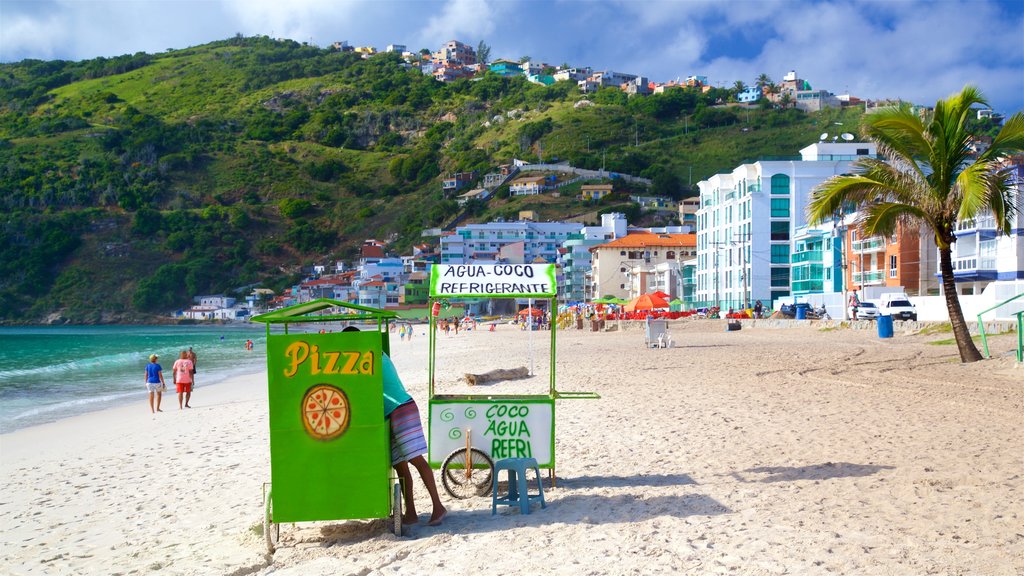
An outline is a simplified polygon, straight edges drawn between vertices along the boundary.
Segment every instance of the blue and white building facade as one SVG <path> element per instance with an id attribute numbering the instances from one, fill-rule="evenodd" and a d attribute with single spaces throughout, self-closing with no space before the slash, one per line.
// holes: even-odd
<path id="1" fill-rule="evenodd" d="M 952 261 L 958 293 L 962 295 L 980 295 L 990 283 L 1015 284 L 1019 291 L 1024 291 L 1024 226 L 1024 157 L 1017 157 L 1007 162 L 1013 174 L 1014 185 L 1011 192 L 1011 204 L 1021 207 L 1015 215 L 1010 236 L 998 233 L 995 220 L 991 213 L 957 224 L 956 240 L 952 248 Z"/>
<path id="2" fill-rule="evenodd" d="M 876 154 L 876 146 L 872 143 L 822 141 L 804 148 L 796 158 L 784 160 L 765 160 L 739 166 L 729 173 L 719 174 L 698 183 L 700 191 L 700 207 L 697 212 L 697 261 L 693 306 L 747 307 L 757 300 L 767 303 L 791 295 L 791 253 L 796 229 L 806 227 L 806 212 L 813 188 L 830 177 L 851 172 L 855 159 Z"/>
<path id="3" fill-rule="evenodd" d="M 459 226 L 453 234 L 441 237 L 441 264 L 489 263 L 504 261 L 515 263 L 548 262 L 555 263 L 558 257 L 558 250 L 569 237 L 580 232 L 582 225 L 578 223 L 554 222 L 535 222 L 518 221 L 514 222 L 494 222 Z"/>
<path id="4" fill-rule="evenodd" d="M 578 233 L 569 235 L 559 251 L 558 263 L 561 271 L 559 278 L 558 297 L 560 303 L 587 301 L 592 300 L 592 256 L 590 248 L 627 235 L 627 221 L 622 213 L 609 213 L 601 215 L 601 226 L 583 226 Z"/>

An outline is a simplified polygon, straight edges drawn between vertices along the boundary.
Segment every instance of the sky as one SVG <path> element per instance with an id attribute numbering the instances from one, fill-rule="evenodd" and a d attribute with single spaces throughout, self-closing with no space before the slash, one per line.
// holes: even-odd
<path id="1" fill-rule="evenodd" d="M 1024 110 L 1024 0 L 447 0 L 0 0 L 0 62 L 13 62 L 28 58 L 77 60 L 139 52 L 157 53 L 229 38 L 237 33 L 293 39 L 323 47 L 344 39 L 354 46 L 404 44 L 411 50 L 436 49 L 453 38 L 476 47 L 481 40 L 491 47 L 491 57 L 518 60 L 524 56 L 554 65 L 567 64 L 641 75 L 658 82 L 695 75 L 706 76 L 713 85 L 731 86 L 738 80 L 751 85 L 762 72 L 778 82 L 791 70 L 818 89 L 870 99 L 899 98 L 928 106 L 970 84 L 978 86 L 996 111 L 1007 115 Z"/>

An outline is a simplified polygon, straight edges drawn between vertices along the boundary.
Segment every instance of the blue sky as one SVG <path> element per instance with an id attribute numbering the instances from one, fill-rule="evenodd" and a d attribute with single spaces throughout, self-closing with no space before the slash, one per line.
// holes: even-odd
<path id="1" fill-rule="evenodd" d="M 778 82 L 791 69 L 815 87 L 866 98 L 899 98 L 929 105 L 971 83 L 980 87 L 996 110 L 1008 114 L 1024 109 L 1024 0 L 728 0 L 451 0 L 447 1 L 337 0 L 0 0 L 0 61 L 9 62 L 27 58 L 75 60 L 143 51 L 153 53 L 230 37 L 236 33 L 285 37 L 324 46 L 338 40 L 381 48 L 392 43 L 435 50 L 444 42 L 454 38 L 475 46 L 481 40 L 492 46 L 492 57 L 518 59 L 523 56 L 554 64 L 562 63 L 639 74 L 659 82 L 693 74 L 707 76 L 712 83 L 727 86 L 739 79 L 749 84 L 762 72 Z"/>

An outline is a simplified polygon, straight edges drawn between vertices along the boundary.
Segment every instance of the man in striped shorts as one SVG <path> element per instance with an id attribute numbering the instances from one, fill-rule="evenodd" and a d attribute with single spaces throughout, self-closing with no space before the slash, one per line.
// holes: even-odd
<path id="1" fill-rule="evenodd" d="M 417 404 L 405 389 L 393 363 L 386 354 L 382 354 L 382 369 L 384 409 L 385 418 L 389 418 L 391 426 L 391 454 L 392 464 L 401 479 L 405 509 L 402 519 L 404 525 L 411 525 L 419 522 L 413 497 L 412 476 L 409 465 L 416 468 L 432 500 L 433 510 L 427 525 L 436 526 L 441 524 L 447 512 L 440 499 L 432 469 L 424 456 L 427 451 L 427 443 L 424 435 Z M 358 327 L 348 326 L 343 331 L 355 331 Z"/>

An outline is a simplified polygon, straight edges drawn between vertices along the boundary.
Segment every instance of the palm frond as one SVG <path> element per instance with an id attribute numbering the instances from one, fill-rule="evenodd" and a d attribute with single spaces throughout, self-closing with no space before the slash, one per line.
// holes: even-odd
<path id="1" fill-rule="evenodd" d="M 961 221 L 971 219 L 990 206 L 992 193 L 994 188 L 998 190 L 998 168 L 990 162 L 979 161 L 965 167 L 958 176 L 953 188 L 958 196 L 959 207 L 957 215 L 957 219 Z"/>
<path id="2" fill-rule="evenodd" d="M 1024 151 L 1024 112 L 1017 112 L 1004 122 L 1002 127 L 994 139 L 990 147 L 979 157 L 982 160 L 996 159 L 1003 156 L 1019 153 Z"/>
<path id="3" fill-rule="evenodd" d="M 911 205 L 893 202 L 880 202 L 866 207 L 860 223 L 861 228 L 869 235 L 889 235 L 895 232 L 898 223 L 929 222 L 927 215 L 917 207 Z"/>

